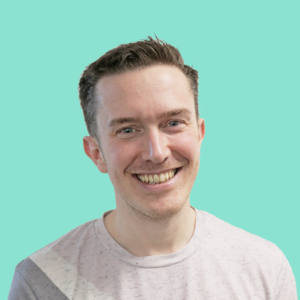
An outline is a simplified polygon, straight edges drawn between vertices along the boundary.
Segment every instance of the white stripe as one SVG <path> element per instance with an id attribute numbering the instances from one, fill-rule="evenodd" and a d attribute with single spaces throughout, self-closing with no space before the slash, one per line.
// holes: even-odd
<path id="1" fill-rule="evenodd" d="M 30 258 L 49 278 L 66 296 L 69 300 L 98 300 L 102 299 L 109 300 L 114 300 L 114 298 L 99 290 L 90 282 L 84 278 L 79 274 L 77 270 L 74 266 L 67 262 L 60 256 L 49 248 L 44 246 L 44 248 L 31 255 Z"/>

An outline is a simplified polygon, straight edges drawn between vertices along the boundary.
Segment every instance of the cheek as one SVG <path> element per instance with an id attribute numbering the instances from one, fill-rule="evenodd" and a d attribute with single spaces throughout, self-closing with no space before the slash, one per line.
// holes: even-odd
<path id="1" fill-rule="evenodd" d="M 114 168 L 115 171 L 120 172 L 124 172 L 125 169 L 132 163 L 136 156 L 136 148 L 134 144 L 135 143 L 126 143 L 119 142 L 115 143 L 111 143 L 107 149 L 107 156 L 110 158 L 107 161 L 110 167 Z"/>
<path id="2" fill-rule="evenodd" d="M 184 133 L 179 136 L 174 137 L 171 141 L 173 150 L 175 151 L 182 156 L 189 160 L 194 160 L 198 158 L 199 156 L 199 145 L 197 136 L 194 135 L 196 134 L 190 133 Z"/>

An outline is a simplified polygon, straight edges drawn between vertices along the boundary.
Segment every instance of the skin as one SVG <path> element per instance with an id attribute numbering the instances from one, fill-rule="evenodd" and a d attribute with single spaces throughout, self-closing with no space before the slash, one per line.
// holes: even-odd
<path id="1" fill-rule="evenodd" d="M 105 217 L 104 222 L 107 229 L 116 242 L 132 254 L 138 256 L 161 255 L 176 252 L 187 244 L 193 235 L 195 223 L 195 212 L 189 202 L 189 196 L 198 172 L 200 161 L 200 150 L 205 132 L 204 119 L 196 119 L 193 94 L 186 77 L 177 67 L 164 65 L 157 65 L 146 68 L 110 76 L 100 79 L 96 86 L 96 98 L 100 105 L 97 116 L 98 132 L 100 136 L 101 148 L 95 138 L 89 136 L 83 137 L 84 149 L 87 155 L 102 173 L 108 173 L 115 190 L 116 209 Z M 169 181 L 161 184 L 151 185 L 142 182 L 137 179 L 135 174 L 156 174 L 179 167 L 178 173 Z"/>

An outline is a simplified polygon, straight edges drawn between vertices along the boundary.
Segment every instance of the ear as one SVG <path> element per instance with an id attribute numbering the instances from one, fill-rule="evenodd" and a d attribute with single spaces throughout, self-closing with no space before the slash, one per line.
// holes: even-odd
<path id="1" fill-rule="evenodd" d="M 199 145 L 199 153 L 200 151 L 201 146 L 205 133 L 205 123 L 203 118 L 199 118 L 198 121 L 198 129 Z"/>
<path id="2" fill-rule="evenodd" d="M 100 172 L 104 173 L 108 173 L 104 157 L 98 144 L 97 140 L 93 137 L 89 136 L 85 136 L 83 139 L 83 142 L 84 150 L 86 154 L 94 163 L 96 165 Z"/>

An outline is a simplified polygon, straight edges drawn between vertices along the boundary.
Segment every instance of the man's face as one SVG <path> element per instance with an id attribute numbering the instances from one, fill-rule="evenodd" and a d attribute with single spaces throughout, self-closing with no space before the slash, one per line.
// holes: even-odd
<path id="1" fill-rule="evenodd" d="M 158 65 L 107 77 L 100 79 L 96 86 L 96 98 L 101 105 L 97 116 L 98 130 L 101 142 L 101 154 L 95 163 L 101 172 L 108 172 L 115 190 L 117 209 L 127 209 L 156 220 L 168 218 L 181 210 L 183 206 L 189 203 L 189 195 L 198 171 L 200 160 L 200 147 L 205 131 L 203 119 L 196 120 L 193 92 L 191 92 L 188 81 L 184 74 L 176 67 L 164 65 Z"/>

